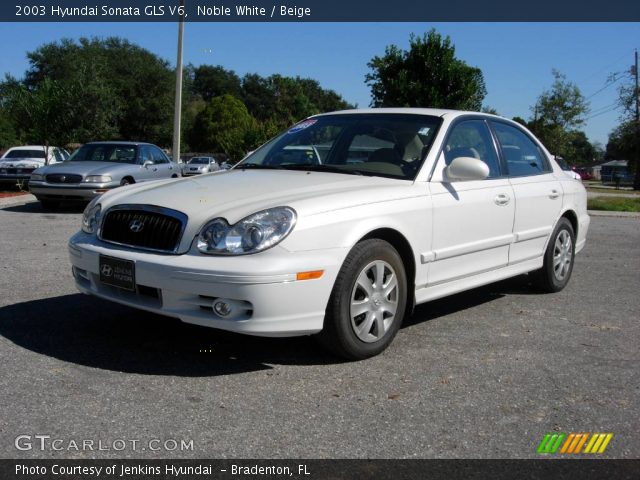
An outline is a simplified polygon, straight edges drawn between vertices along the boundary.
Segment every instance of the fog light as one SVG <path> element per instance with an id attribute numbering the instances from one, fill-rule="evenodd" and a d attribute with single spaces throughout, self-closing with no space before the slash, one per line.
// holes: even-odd
<path id="1" fill-rule="evenodd" d="M 227 303 L 223 301 L 219 300 L 218 300 L 213 303 L 213 309 L 215 313 L 222 317 L 225 317 L 231 314 L 232 310 L 231 306 Z"/>

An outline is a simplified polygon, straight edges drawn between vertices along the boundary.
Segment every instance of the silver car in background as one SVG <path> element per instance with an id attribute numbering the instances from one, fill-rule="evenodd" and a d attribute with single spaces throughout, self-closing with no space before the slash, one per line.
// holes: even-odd
<path id="1" fill-rule="evenodd" d="M 139 142 L 92 142 L 84 145 L 70 156 L 67 161 L 37 169 L 32 173 L 29 183 L 29 189 L 40 201 L 44 208 L 56 208 L 61 201 L 88 201 L 111 189 L 128 184 L 180 177 L 180 169 L 160 148 L 152 144 Z"/>
<path id="2" fill-rule="evenodd" d="M 187 163 L 183 166 L 182 172 L 184 176 L 188 176 L 201 174 L 213 172 L 219 170 L 220 168 L 215 158 L 210 156 L 197 156 L 199 157 L 194 157 Z"/>

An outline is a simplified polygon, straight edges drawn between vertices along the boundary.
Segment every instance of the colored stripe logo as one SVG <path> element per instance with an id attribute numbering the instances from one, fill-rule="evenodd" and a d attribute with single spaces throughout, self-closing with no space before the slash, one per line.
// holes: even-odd
<path id="1" fill-rule="evenodd" d="M 604 453 L 613 436 L 613 433 L 547 433 L 544 436 L 537 449 L 537 454 L 600 454 Z"/>

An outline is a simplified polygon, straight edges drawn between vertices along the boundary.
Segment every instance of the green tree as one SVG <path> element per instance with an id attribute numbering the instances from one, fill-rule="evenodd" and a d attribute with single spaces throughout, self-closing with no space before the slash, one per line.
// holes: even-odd
<path id="1" fill-rule="evenodd" d="M 571 141 L 578 128 L 584 124 L 586 115 L 589 111 L 589 105 L 579 89 L 574 83 L 567 81 L 566 76 L 554 69 L 552 73 L 554 77 L 554 81 L 550 89 L 544 91 L 538 98 L 536 104 L 532 109 L 535 115 L 529 125 L 531 129 L 552 153 L 566 158 L 572 156 L 572 148 Z"/>
<path id="2" fill-rule="evenodd" d="M 455 48 L 448 36 L 443 37 L 433 29 L 421 37 L 411 34 L 410 39 L 410 47 L 407 52 L 394 45 L 387 46 L 383 57 L 376 56 L 367 64 L 371 71 L 364 79 L 371 89 L 372 99 L 371 105 L 375 107 L 428 107 L 470 110 L 480 110 L 487 92 L 482 72 L 479 68 L 471 67 L 455 56 Z"/>
<path id="3" fill-rule="evenodd" d="M 5 150 L 10 147 L 14 146 L 19 143 L 19 138 L 16 129 L 16 127 L 9 113 L 5 107 L 0 107 L 0 150 Z"/>
<path id="4" fill-rule="evenodd" d="M 216 153 L 224 153 L 233 160 L 237 161 L 245 155 L 246 151 L 245 141 L 249 130 L 255 128 L 255 119 L 251 116 L 243 103 L 233 96 L 226 94 L 211 99 L 202 111 L 197 114 L 193 127 L 190 133 L 188 141 L 191 147 L 199 151 L 210 151 Z"/>
<path id="5" fill-rule="evenodd" d="M 66 108 L 66 103 L 72 95 L 59 82 L 46 78 L 35 87 L 31 89 L 10 78 L 6 82 L 10 85 L 3 88 L 3 102 L 7 111 L 11 115 L 22 130 L 27 142 L 45 146 L 45 163 L 48 158 L 49 145 L 65 145 L 70 141 L 72 129 L 71 118 Z"/>
<path id="6" fill-rule="evenodd" d="M 233 70 L 227 70 L 221 66 L 202 65 L 194 69 L 193 82 L 193 91 L 207 101 L 214 97 L 230 94 L 238 98 L 242 98 L 242 89 L 240 79 Z"/>
<path id="7" fill-rule="evenodd" d="M 66 107 L 72 109 L 76 124 L 85 125 L 77 131 L 82 136 L 75 141 L 114 138 L 144 140 L 168 146 L 171 136 L 174 88 L 174 74 L 168 63 L 154 54 L 123 39 L 113 37 L 104 39 L 81 38 L 77 41 L 68 39 L 46 44 L 27 54 L 30 66 L 22 83 L 29 89 L 33 89 L 48 79 L 59 83 L 67 92 L 74 91 L 77 96 Z"/>
<path id="8" fill-rule="evenodd" d="M 634 190 L 640 190 L 640 120 L 636 116 L 637 103 L 640 98 L 640 91 L 638 87 L 637 71 L 633 66 L 626 82 L 622 83 L 618 90 L 619 97 L 618 104 L 622 109 L 621 123 L 610 135 L 607 147 L 607 155 L 617 157 L 617 159 L 627 159 L 629 162 L 630 172 L 635 172 L 634 185 Z"/>

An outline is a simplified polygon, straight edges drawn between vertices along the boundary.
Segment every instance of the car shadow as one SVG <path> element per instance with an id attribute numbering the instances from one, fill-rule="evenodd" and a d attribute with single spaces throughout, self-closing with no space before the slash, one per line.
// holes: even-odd
<path id="1" fill-rule="evenodd" d="M 0 334 L 17 345 L 32 351 L 68 362 L 108 370 L 149 375 L 169 375 L 185 377 L 216 376 L 271 369 L 271 364 L 286 364 L 307 365 L 340 363 L 340 360 L 325 353 L 308 337 L 286 338 L 257 338 L 183 323 L 178 320 L 131 308 L 81 294 L 73 294 L 10 305 L 0 308 Z"/>
<path id="2" fill-rule="evenodd" d="M 20 347 L 67 362 L 107 370 L 148 375 L 167 375 L 190 377 L 227 375 L 271 369 L 273 365 L 325 365 L 343 363 L 341 359 L 324 352 L 311 337 L 277 338 L 254 337 L 182 323 L 178 320 L 131 308 L 82 294 L 73 294 L 24 302 L 0 308 L 0 334 Z M 487 303 L 511 293 L 518 294 L 527 293 L 531 290 L 526 275 L 420 305 L 403 324 L 404 328 Z"/>
<path id="3" fill-rule="evenodd" d="M 58 208 L 52 209 L 44 209 L 39 201 L 0 208 L 3 211 L 15 213 L 25 213 L 68 214 L 75 214 L 82 213 L 87 203 L 76 202 L 70 203 L 62 203 Z"/>
<path id="4" fill-rule="evenodd" d="M 422 304 L 417 305 L 412 315 L 404 320 L 401 328 L 405 328 L 434 319 L 476 307 L 511 294 L 518 295 L 539 295 L 540 293 L 534 289 L 530 283 L 529 277 L 525 274 L 456 294 Z"/>

